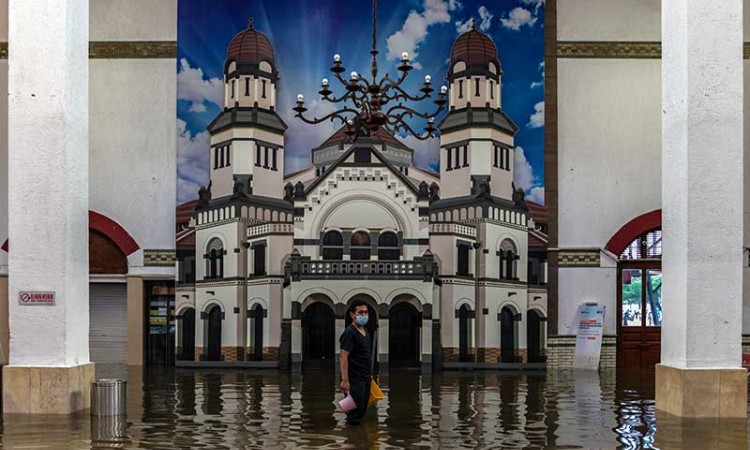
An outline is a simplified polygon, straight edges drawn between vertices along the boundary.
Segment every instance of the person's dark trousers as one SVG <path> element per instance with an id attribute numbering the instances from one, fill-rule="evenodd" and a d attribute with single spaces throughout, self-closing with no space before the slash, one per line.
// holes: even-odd
<path id="1" fill-rule="evenodd" d="M 347 423 L 351 425 L 359 425 L 367 410 L 370 395 L 371 381 L 369 377 L 365 379 L 350 379 L 350 390 L 349 395 L 354 399 L 357 408 L 347 413 Z"/>

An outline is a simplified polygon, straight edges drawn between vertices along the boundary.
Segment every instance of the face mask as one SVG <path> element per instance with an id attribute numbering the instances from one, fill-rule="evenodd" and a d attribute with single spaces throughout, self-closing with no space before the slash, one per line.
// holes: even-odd
<path id="1" fill-rule="evenodd" d="M 355 321 L 361 326 L 367 325 L 369 317 L 367 316 L 356 316 Z"/>

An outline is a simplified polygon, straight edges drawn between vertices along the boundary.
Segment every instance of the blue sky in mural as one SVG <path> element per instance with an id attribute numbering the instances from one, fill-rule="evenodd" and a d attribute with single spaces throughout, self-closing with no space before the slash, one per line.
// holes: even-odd
<path id="1" fill-rule="evenodd" d="M 321 78 L 331 76 L 328 71 L 334 54 L 339 52 L 348 71 L 369 72 L 371 37 L 371 5 L 369 1 L 317 0 L 180 0 L 179 5 L 178 40 L 178 201 L 183 202 L 197 197 L 198 186 L 208 183 L 208 133 L 204 130 L 219 111 L 222 100 L 222 70 L 228 44 L 236 33 L 246 28 L 249 17 L 255 17 L 255 27 L 268 36 L 274 47 L 281 77 L 277 100 L 278 112 L 289 126 L 285 139 L 287 174 L 310 165 L 309 152 L 335 130 L 335 125 L 309 126 L 293 118 L 291 109 L 298 93 L 303 93 L 312 112 L 325 110 L 324 105 L 315 101 Z M 543 91 L 543 0 L 378 0 L 378 43 L 381 72 L 395 74 L 400 53 L 408 51 L 416 68 L 410 75 L 409 91 L 417 92 L 425 74 L 431 74 L 436 88 L 443 83 L 452 44 L 461 32 L 470 28 L 470 19 L 474 16 L 479 29 L 491 36 L 499 48 L 500 60 L 504 71 L 502 97 L 503 110 L 519 125 L 515 160 L 516 184 L 524 188 L 532 200 L 543 203 L 543 136 L 544 114 Z M 404 137 L 404 143 L 414 148 L 417 165 L 438 171 L 438 139 L 423 141 Z"/>

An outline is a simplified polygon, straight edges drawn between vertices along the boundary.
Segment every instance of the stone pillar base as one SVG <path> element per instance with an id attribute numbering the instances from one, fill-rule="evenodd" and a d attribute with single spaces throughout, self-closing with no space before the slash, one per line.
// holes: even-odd
<path id="1" fill-rule="evenodd" d="M 90 408 L 91 403 L 90 392 L 95 376 L 94 363 L 68 367 L 47 367 L 7 366 L 3 367 L 3 414 L 34 414 L 55 415 L 70 414 Z"/>
<path id="2" fill-rule="evenodd" d="M 655 393 L 655 405 L 658 410 L 681 417 L 708 418 L 747 418 L 747 371 L 743 369 L 684 369 L 658 364 L 656 368 Z"/>

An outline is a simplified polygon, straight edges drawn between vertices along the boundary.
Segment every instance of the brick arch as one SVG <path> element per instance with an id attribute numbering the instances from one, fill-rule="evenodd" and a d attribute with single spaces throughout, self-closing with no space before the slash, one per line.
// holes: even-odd
<path id="1" fill-rule="evenodd" d="M 619 256 L 631 242 L 641 235 L 653 230 L 661 227 L 662 223 L 662 211 L 659 209 L 641 215 L 631 220 L 621 227 L 612 237 L 606 245 L 605 248 L 612 253 Z"/>
<path id="2" fill-rule="evenodd" d="M 119 249 L 123 253 L 128 256 L 141 248 L 132 237 L 121 225 L 109 218 L 99 213 L 89 210 L 89 229 L 100 233 L 110 239 Z M 9 241 L 6 239 L 1 248 L 8 253 L 9 250 Z"/>

